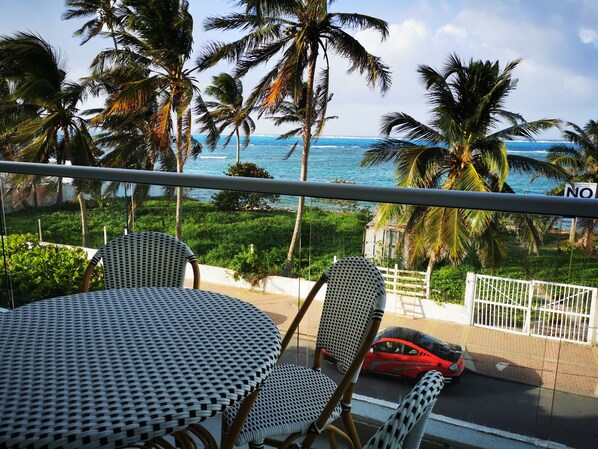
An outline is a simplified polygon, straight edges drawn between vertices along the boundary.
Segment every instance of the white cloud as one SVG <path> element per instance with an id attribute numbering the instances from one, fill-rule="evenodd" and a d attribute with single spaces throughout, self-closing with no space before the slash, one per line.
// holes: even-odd
<path id="1" fill-rule="evenodd" d="M 587 44 L 592 44 L 597 47 L 598 47 L 598 33 L 596 30 L 588 28 L 583 28 L 579 30 L 578 35 L 582 43 Z"/>
<path id="2" fill-rule="evenodd" d="M 565 92 L 571 94 L 577 99 L 582 100 L 596 93 L 596 80 L 594 80 L 584 76 L 572 74 L 568 74 L 563 77 L 562 82 L 563 88 Z"/>
<path id="3" fill-rule="evenodd" d="M 458 27 L 453 24 L 448 24 L 443 26 L 437 30 L 436 35 L 441 38 L 445 37 L 460 40 L 467 38 L 468 34 L 466 29 Z"/>

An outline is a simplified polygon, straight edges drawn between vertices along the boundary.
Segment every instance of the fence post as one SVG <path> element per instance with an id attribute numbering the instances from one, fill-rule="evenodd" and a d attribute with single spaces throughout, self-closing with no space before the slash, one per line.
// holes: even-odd
<path id="1" fill-rule="evenodd" d="M 464 301 L 466 310 L 466 324 L 472 326 L 474 323 L 474 302 L 475 294 L 476 274 L 468 271 L 466 281 L 465 297 Z"/>
<path id="2" fill-rule="evenodd" d="M 425 286 L 426 299 L 430 300 L 431 286 L 431 281 L 432 267 L 429 263 L 426 271 Z"/>
<path id="3" fill-rule="evenodd" d="M 598 293 L 598 289 L 594 287 L 592 294 L 591 306 L 590 313 L 588 335 L 587 339 L 588 343 L 594 346 L 598 345 L 598 306 L 597 301 Z"/>
<path id="4" fill-rule="evenodd" d="M 104 243 L 106 246 L 107 242 L 107 228 L 105 225 L 103 228 L 104 239 Z"/>
<path id="5" fill-rule="evenodd" d="M 528 335 L 532 334 L 531 333 L 531 314 L 533 298 L 536 285 L 535 280 L 531 280 L 528 285 L 528 302 L 526 310 L 526 316 L 525 316 L 523 332 Z"/>
<path id="6" fill-rule="evenodd" d="M 40 243 L 43 242 L 42 235 L 41 219 L 38 219 L 38 225 L 39 239 Z"/>

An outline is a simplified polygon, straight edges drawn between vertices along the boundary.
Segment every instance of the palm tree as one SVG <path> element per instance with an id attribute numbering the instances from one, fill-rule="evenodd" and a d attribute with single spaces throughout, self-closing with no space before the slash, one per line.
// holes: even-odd
<path id="1" fill-rule="evenodd" d="M 326 116 L 324 115 L 327 110 L 327 103 L 331 101 L 333 94 L 329 94 L 327 88 L 321 85 L 317 86 L 314 93 L 314 106 L 311 120 L 307 121 L 306 118 L 307 86 L 304 82 L 302 94 L 295 102 L 293 99 L 285 99 L 278 104 L 274 112 L 276 114 L 270 117 L 276 126 L 290 125 L 294 127 L 279 136 L 277 140 L 285 140 L 293 137 L 297 137 L 301 138 L 305 132 L 305 127 L 311 124 L 312 128 L 312 142 L 316 142 L 322 132 L 327 121 L 338 118 L 337 116 Z M 299 141 L 295 141 L 284 159 L 288 159 L 294 152 L 299 144 Z"/>
<path id="2" fill-rule="evenodd" d="M 105 27 L 109 30 L 108 34 L 112 37 L 115 49 L 119 49 L 115 34 L 115 31 L 120 21 L 117 4 L 119 0 L 66 0 L 66 6 L 68 9 L 62 14 L 62 20 L 79 19 L 93 17 L 73 34 L 81 37 L 81 45 L 85 44 L 92 38 L 102 34 Z"/>
<path id="3" fill-rule="evenodd" d="M 591 120 L 582 128 L 573 123 L 566 123 L 569 128 L 563 131 L 563 137 L 572 144 L 560 144 L 554 145 L 548 150 L 547 160 L 565 170 L 570 176 L 567 182 L 583 182 L 598 183 L 598 122 Z M 584 249 L 587 255 L 591 255 L 593 251 L 594 230 L 598 224 L 598 220 L 589 219 L 574 219 L 572 223 L 572 230 L 569 242 L 574 243 L 576 221 L 578 220 L 582 228 L 581 238 L 578 243 L 580 248 Z M 564 182 L 548 193 L 554 195 L 562 195 L 565 188 Z"/>
<path id="4" fill-rule="evenodd" d="M 243 86 L 241 81 L 226 73 L 222 73 L 213 77 L 212 85 L 208 86 L 204 92 L 218 101 L 206 101 L 205 105 L 210 111 L 210 115 L 218 129 L 218 135 L 209 135 L 206 142 L 210 147 L 215 148 L 218 138 L 226 128 L 230 127 L 231 131 L 223 143 L 222 147 L 225 148 L 229 143 L 234 134 L 236 141 L 236 164 L 240 164 L 240 151 L 241 147 L 240 134 L 240 129 L 243 130 L 244 137 L 243 148 L 248 146 L 250 139 L 250 135 L 255 129 L 255 124 L 250 116 L 251 108 L 243 106 Z"/>
<path id="5" fill-rule="evenodd" d="M 70 161 L 74 165 L 95 165 L 99 153 L 93 142 L 87 126 L 87 121 L 79 115 L 78 105 L 85 99 L 85 91 L 81 85 L 67 80 L 67 71 L 57 52 L 44 40 L 38 35 L 30 33 L 18 33 L 13 36 L 1 36 L 0 41 L 0 79 L 8 81 L 11 87 L 9 100 L 2 105 L 2 113 L 19 119 L 8 130 L 11 142 L 18 148 L 16 158 L 22 161 L 47 163 L 54 157 L 59 165 Z M 75 183 L 82 215 L 83 246 L 87 246 L 88 242 L 85 200 L 83 194 L 86 184 L 80 181 Z M 58 182 L 57 203 L 62 199 L 62 182 Z"/>
<path id="6" fill-rule="evenodd" d="M 313 131 L 312 127 L 316 71 L 319 62 L 323 64 L 321 85 L 327 90 L 329 85 L 328 72 L 330 51 L 340 55 L 350 62 L 349 72 L 365 73 L 368 84 L 373 87 L 379 86 L 383 93 L 390 87 L 390 73 L 388 67 L 377 57 L 371 54 L 351 35 L 344 31 L 344 27 L 355 29 L 369 29 L 379 32 L 383 40 L 389 35 L 386 21 L 355 13 L 338 13 L 329 11 L 331 0 L 239 0 L 237 4 L 246 10 L 242 13 L 233 13 L 227 16 L 208 18 L 205 23 L 206 30 L 223 30 L 238 29 L 249 33 L 232 43 L 211 43 L 197 62 L 201 67 L 206 68 L 223 59 L 236 62 L 235 76 L 241 76 L 278 56 L 278 60 L 269 69 L 254 89 L 248 100 L 249 105 L 259 104 L 262 110 L 275 111 L 278 104 L 290 95 L 296 103 L 303 93 L 303 84 L 306 83 L 306 96 L 305 109 L 306 125 L 303 130 L 303 143 L 300 180 L 307 181 L 308 160 Z M 304 209 L 304 198 L 300 197 L 295 226 L 286 260 L 285 273 L 290 274 Z"/>
<path id="7" fill-rule="evenodd" d="M 509 172 L 543 172 L 552 177 L 562 176 L 563 172 L 549 163 L 522 156 L 508 154 L 504 139 L 513 138 L 531 139 L 538 133 L 557 124 L 558 120 L 546 119 L 528 122 L 521 115 L 504 109 L 506 98 L 517 86 L 511 74 L 521 60 L 514 60 L 501 69 L 498 62 L 471 60 L 466 65 L 454 54 L 447 59 L 443 72 L 439 72 L 423 64 L 418 70 L 432 106 L 432 121 L 429 127 L 405 113 L 391 113 L 383 117 L 381 129 L 385 139 L 373 145 L 366 153 L 361 165 L 368 166 L 394 161 L 397 186 L 487 192 L 515 193 L 506 181 Z M 494 266 L 504 258 L 506 250 L 500 229 L 499 214 L 493 211 L 454 209 L 439 207 L 397 206 L 385 205 L 378 208 L 377 217 L 379 226 L 393 219 L 406 225 L 408 261 L 409 266 L 428 256 L 430 268 L 436 262 L 446 258 L 455 264 L 462 261 L 471 246 L 475 247 L 484 266 Z M 519 215 L 513 218 L 517 223 L 520 234 L 529 244 L 529 249 L 535 251 L 541 243 L 541 231 L 532 217 Z M 390 138 L 392 132 L 399 134 L 404 138 Z M 506 128 L 495 130 L 502 123 L 508 124 Z"/>
<path id="8" fill-rule="evenodd" d="M 93 120 L 94 124 L 103 131 L 96 136 L 96 142 L 99 147 L 111 150 L 100 160 L 103 166 L 153 171 L 158 167 L 163 171 L 176 171 L 176 157 L 171 145 L 162 145 L 161 137 L 157 132 L 156 119 L 157 101 L 146 107 L 125 115 L 104 115 L 100 110 Z M 134 216 L 137 209 L 147 198 L 149 194 L 149 185 L 137 184 L 132 188 L 131 201 L 127 208 L 127 229 L 132 229 Z M 122 183 L 109 183 L 105 191 L 105 195 L 116 194 Z"/>
<path id="9" fill-rule="evenodd" d="M 199 154 L 201 147 L 191 136 L 191 102 L 194 94 L 199 96 L 192 73 L 195 69 L 185 67 L 191 56 L 193 40 L 192 33 L 193 21 L 188 9 L 188 2 L 184 0 L 124 0 L 122 6 L 122 29 L 118 29 L 115 33 L 121 48 L 103 51 L 93 62 L 95 79 L 107 78 L 114 82 L 121 78 L 125 80 L 120 86 L 110 91 L 106 109 L 102 115 L 125 115 L 142 109 L 156 100 L 158 105 L 153 122 L 156 127 L 155 132 L 159 136 L 161 149 L 171 144 L 172 139 L 176 142 L 176 171 L 181 173 L 188 159 Z M 175 236 L 180 239 L 182 231 L 182 211 L 183 189 L 177 187 L 176 226 Z"/>

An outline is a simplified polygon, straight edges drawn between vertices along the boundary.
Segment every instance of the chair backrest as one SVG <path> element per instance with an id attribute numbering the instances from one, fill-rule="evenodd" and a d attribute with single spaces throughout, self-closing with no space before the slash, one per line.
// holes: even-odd
<path id="1" fill-rule="evenodd" d="M 443 376 L 437 371 L 428 371 L 400 404 L 396 411 L 378 430 L 362 449 L 415 449 L 419 448 L 425 429 L 426 424 L 438 396 L 444 385 Z"/>
<path id="2" fill-rule="evenodd" d="M 131 287 L 184 287 L 186 264 L 191 263 L 194 274 L 194 288 L 199 288 L 199 270 L 195 256 L 188 246 L 174 237 L 158 232 L 143 232 L 124 235 L 110 241 L 96 252 L 92 258 L 84 276 L 83 291 L 89 290 L 89 279 L 94 268 L 102 259 L 105 285 L 107 289 Z"/>
<path id="3" fill-rule="evenodd" d="M 340 371 L 344 373 L 353 362 L 371 326 L 374 319 L 381 320 L 383 315 L 386 301 L 386 289 L 384 280 L 376 266 L 363 257 L 347 257 L 337 262 L 327 269 L 322 277 L 327 281 L 327 286 L 319 328 L 317 336 L 316 347 L 324 349 L 333 356 Z M 357 382 L 358 369 L 352 382 Z"/>

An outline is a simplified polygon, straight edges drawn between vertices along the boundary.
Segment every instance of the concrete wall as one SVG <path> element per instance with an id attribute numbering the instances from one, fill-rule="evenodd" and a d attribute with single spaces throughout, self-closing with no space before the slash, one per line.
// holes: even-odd
<path id="1" fill-rule="evenodd" d="M 302 279 L 296 279 L 277 276 L 270 276 L 253 289 L 266 293 L 279 294 L 304 299 L 312 288 L 315 282 Z M 417 299 L 420 303 L 423 317 L 463 324 L 467 324 L 466 310 L 464 305 L 450 304 L 440 304 L 431 300 Z M 224 285 L 232 285 L 240 288 L 251 289 L 251 285 L 245 281 L 241 280 L 235 281 L 232 272 L 227 269 L 205 265 L 200 265 L 201 277 L 202 281 Z M 387 298 L 386 312 L 395 313 L 401 308 L 397 304 L 397 298 L 390 293 Z M 325 285 L 315 298 L 322 301 L 326 291 Z M 192 279 L 192 272 L 189 266 L 186 275 L 188 279 Z"/>

